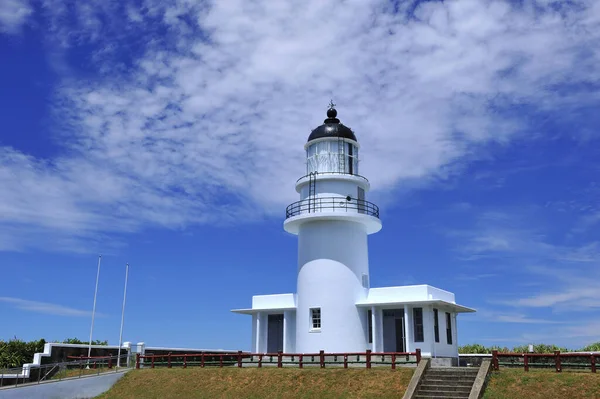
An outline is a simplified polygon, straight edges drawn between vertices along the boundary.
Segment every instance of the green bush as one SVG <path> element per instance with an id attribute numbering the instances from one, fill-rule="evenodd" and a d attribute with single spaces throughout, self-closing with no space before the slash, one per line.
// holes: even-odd
<path id="1" fill-rule="evenodd" d="M 501 353 L 528 353 L 529 349 L 528 345 L 515 346 L 511 349 L 504 347 L 494 346 L 486 347 L 480 344 L 469 344 L 458 347 L 459 354 L 490 354 L 495 350 Z M 554 345 L 540 344 L 534 344 L 533 353 L 553 353 L 554 351 L 567 352 L 580 352 L 600 351 L 600 341 L 580 349 L 572 350 Z"/>

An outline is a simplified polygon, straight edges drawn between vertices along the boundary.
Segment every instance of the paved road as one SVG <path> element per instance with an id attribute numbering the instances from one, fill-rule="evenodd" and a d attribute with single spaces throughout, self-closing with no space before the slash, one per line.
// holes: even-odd
<path id="1" fill-rule="evenodd" d="M 124 375 L 126 371 L 122 372 L 112 373 L 96 376 L 92 376 L 39 384 L 28 385 L 16 388 L 4 389 L 0 390 L 0 399 L 86 399 L 95 397 L 106 391 Z"/>

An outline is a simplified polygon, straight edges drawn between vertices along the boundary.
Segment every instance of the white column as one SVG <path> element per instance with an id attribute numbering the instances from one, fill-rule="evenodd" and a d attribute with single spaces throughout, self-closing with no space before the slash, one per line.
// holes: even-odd
<path id="1" fill-rule="evenodd" d="M 428 317 L 429 321 L 428 326 L 424 327 L 427 328 L 429 332 L 431 347 L 431 353 L 433 358 L 437 357 L 436 354 L 436 344 L 434 334 L 434 319 L 433 306 L 429 305 L 431 306 L 427 306 L 427 310 L 429 314 Z"/>
<path id="2" fill-rule="evenodd" d="M 284 353 L 288 352 L 287 347 L 287 338 L 288 330 L 287 332 L 288 324 L 289 312 L 285 311 L 284 310 L 283 317 L 283 347 L 282 349 Z"/>
<path id="3" fill-rule="evenodd" d="M 376 320 L 377 344 L 376 351 L 381 351 L 382 353 L 384 349 L 383 334 L 383 310 L 380 308 L 376 308 L 376 313 L 377 315 Z"/>
<path id="4" fill-rule="evenodd" d="M 256 317 L 257 317 L 256 326 L 256 352 L 258 353 L 262 353 L 260 345 L 261 341 L 261 316 L 262 316 L 261 312 L 257 312 Z"/>
<path id="5" fill-rule="evenodd" d="M 459 357 L 458 352 L 458 347 L 457 320 L 457 314 L 453 312 L 451 318 L 453 322 L 453 344 L 456 350 L 457 351 L 455 351 L 457 359 Z"/>
<path id="6" fill-rule="evenodd" d="M 372 335 L 372 345 L 371 350 L 374 352 L 378 351 L 376 350 L 378 341 L 377 335 L 378 331 L 376 317 L 376 307 L 372 305 L 371 310 L 371 323 L 372 329 L 373 331 L 369 333 Z"/>
<path id="7" fill-rule="evenodd" d="M 413 323 L 411 322 L 412 318 L 410 314 L 410 310 L 408 306 L 405 303 L 404 308 L 404 312 L 405 334 L 405 349 L 408 353 L 412 351 L 412 325 Z"/>

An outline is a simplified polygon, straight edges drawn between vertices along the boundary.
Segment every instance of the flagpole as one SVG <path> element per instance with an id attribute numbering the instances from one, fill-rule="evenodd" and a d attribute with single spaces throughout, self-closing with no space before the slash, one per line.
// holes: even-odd
<path id="1" fill-rule="evenodd" d="M 100 254 L 98 258 L 97 273 L 96 280 L 94 297 L 92 314 L 91 327 L 89 340 L 88 351 L 88 359 L 91 355 L 91 348 L 93 332 L 96 306 L 97 296 L 99 278 L 101 263 L 101 256 Z M 89 366 L 89 358 L 88 360 L 88 368 Z"/>
<path id="2" fill-rule="evenodd" d="M 128 263 L 126 264 L 125 283 L 123 300 L 122 309 L 122 313 L 120 331 L 119 344 L 118 353 L 117 364 L 117 368 L 120 367 L 120 360 L 122 341 L 123 327 L 124 321 L 124 317 L 126 298 L 127 289 L 128 275 L 129 265 Z"/>

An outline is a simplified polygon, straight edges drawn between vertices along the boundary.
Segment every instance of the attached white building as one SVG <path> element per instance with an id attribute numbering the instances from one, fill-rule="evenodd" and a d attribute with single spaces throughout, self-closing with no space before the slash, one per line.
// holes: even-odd
<path id="1" fill-rule="evenodd" d="M 300 201 L 287 206 L 284 230 L 298 236 L 298 266 L 297 293 L 253 296 L 251 309 L 237 309 L 232 312 L 252 315 L 252 352 L 257 353 L 274 353 L 280 351 L 288 353 L 343 352 L 364 352 L 367 348 L 377 352 L 408 352 L 420 348 L 424 356 L 457 358 L 457 314 L 475 310 L 456 304 L 454 294 L 428 285 L 371 288 L 368 255 L 368 235 L 378 232 L 382 226 L 377 205 L 365 200 L 370 187 L 369 181 L 359 174 L 358 155 L 360 147 L 353 130 L 340 123 L 332 104 L 323 124 L 312 131 L 305 146 L 307 159 L 307 175 L 296 181 L 296 190 L 300 195 Z"/>

